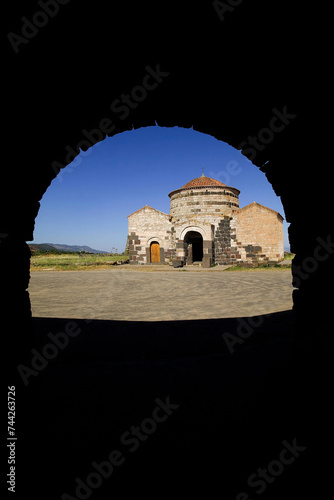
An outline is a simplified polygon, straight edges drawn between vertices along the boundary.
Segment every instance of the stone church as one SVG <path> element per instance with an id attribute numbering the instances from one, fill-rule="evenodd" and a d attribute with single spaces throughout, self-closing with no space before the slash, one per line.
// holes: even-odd
<path id="1" fill-rule="evenodd" d="M 213 263 L 228 265 L 236 264 L 241 262 L 253 265 L 258 262 L 278 262 L 284 259 L 283 230 L 283 218 L 278 212 L 255 202 L 240 209 L 239 204 L 239 190 L 202 174 L 202 176 L 194 179 L 170 193 L 170 214 L 166 214 L 147 205 L 128 216 L 129 235 L 128 244 L 131 264 L 160 264 L 189 265 L 201 263 L 202 267 L 210 267 Z"/>

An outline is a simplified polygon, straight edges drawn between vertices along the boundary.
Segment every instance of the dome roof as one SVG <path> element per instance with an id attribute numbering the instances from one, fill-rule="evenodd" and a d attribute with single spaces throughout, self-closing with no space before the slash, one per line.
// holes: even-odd
<path id="1" fill-rule="evenodd" d="M 219 181 L 208 177 L 203 174 L 202 175 L 202 176 L 196 178 L 190 181 L 181 187 L 181 189 L 185 189 L 189 188 L 198 187 L 215 186 L 226 187 L 226 185 Z"/>
<path id="2" fill-rule="evenodd" d="M 191 180 L 180 188 L 175 190 L 171 192 L 168 196 L 171 197 L 175 194 L 180 192 L 184 190 L 188 190 L 199 189 L 204 187 L 219 188 L 227 188 L 231 190 L 239 196 L 240 192 L 237 188 L 230 187 L 215 179 L 205 176 L 203 173 L 201 176 Z"/>

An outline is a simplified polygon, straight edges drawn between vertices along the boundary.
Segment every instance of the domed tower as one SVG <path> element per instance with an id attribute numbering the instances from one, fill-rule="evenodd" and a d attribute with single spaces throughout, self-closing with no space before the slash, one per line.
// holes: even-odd
<path id="1" fill-rule="evenodd" d="M 235 211 L 239 209 L 239 197 L 240 191 L 234 187 L 230 187 L 217 180 L 207 177 L 203 173 L 202 176 L 194 179 L 190 181 L 180 188 L 169 193 L 170 201 L 170 213 L 174 223 L 181 223 L 192 220 L 207 222 L 212 222 L 212 218 L 220 219 L 223 216 L 231 216 Z"/>
<path id="2" fill-rule="evenodd" d="M 224 224 L 230 225 L 230 219 L 235 211 L 239 210 L 239 190 L 228 186 L 217 180 L 207 177 L 203 175 L 192 180 L 180 188 L 169 193 L 170 201 L 170 214 L 177 259 L 182 260 L 189 264 L 193 262 L 206 262 L 206 266 L 210 265 L 214 257 L 215 241 L 215 234 L 225 218 Z"/>

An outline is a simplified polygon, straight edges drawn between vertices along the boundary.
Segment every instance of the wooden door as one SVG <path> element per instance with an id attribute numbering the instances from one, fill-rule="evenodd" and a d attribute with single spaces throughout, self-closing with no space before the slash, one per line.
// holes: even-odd
<path id="1" fill-rule="evenodd" d="M 155 242 L 154 242 L 152 243 L 151 244 L 151 263 L 160 263 L 160 247 L 159 243 Z"/>

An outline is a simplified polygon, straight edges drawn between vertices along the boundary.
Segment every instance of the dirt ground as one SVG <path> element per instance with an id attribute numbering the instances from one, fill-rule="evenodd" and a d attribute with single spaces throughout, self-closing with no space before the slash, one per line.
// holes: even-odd
<path id="1" fill-rule="evenodd" d="M 257 270 L 253 272 L 236 271 L 228 272 L 215 268 L 204 270 L 200 268 L 174 269 L 167 266 L 133 267 L 116 266 L 111 269 L 85 272 L 71 271 L 46 271 L 32 272 L 29 288 L 33 317 L 56 317 L 140 321 L 207 319 L 259 315 L 292 309 L 291 270 Z"/>

